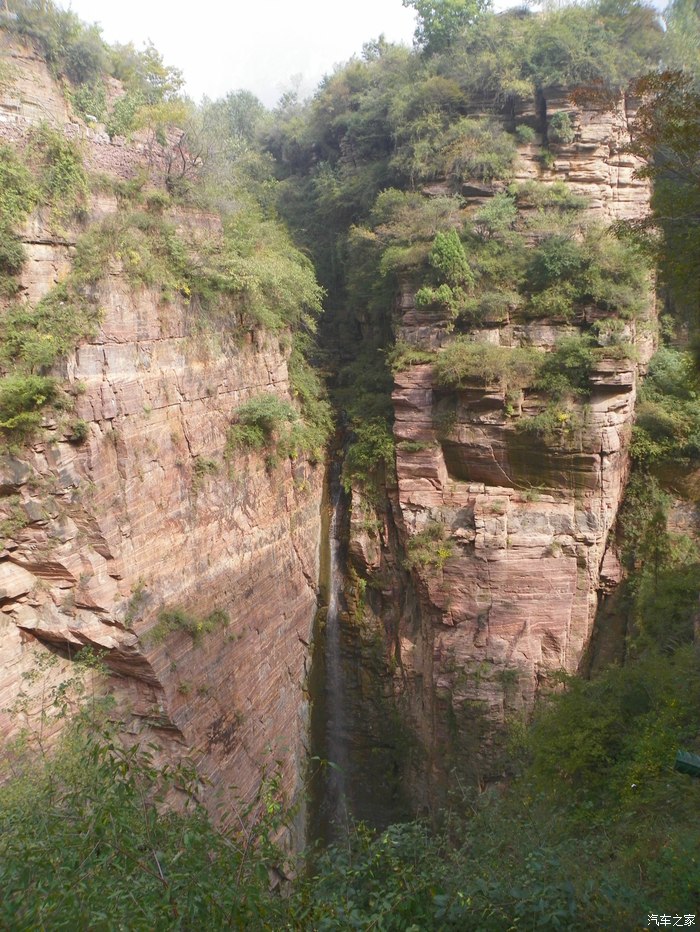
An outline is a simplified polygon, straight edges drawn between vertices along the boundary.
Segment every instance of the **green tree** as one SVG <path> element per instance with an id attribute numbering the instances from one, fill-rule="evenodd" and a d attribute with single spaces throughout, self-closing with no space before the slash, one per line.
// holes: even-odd
<path id="1" fill-rule="evenodd" d="M 490 7 L 490 0 L 431 0 L 403 0 L 404 7 L 411 7 L 416 10 L 418 21 L 414 35 L 416 44 L 428 55 L 442 51 L 449 47 L 462 31 L 476 22 L 480 15 Z"/>
<path id="2" fill-rule="evenodd" d="M 680 71 L 668 71 L 648 75 L 635 83 L 634 90 L 643 100 L 634 123 L 632 149 L 645 163 L 640 173 L 653 181 L 652 212 L 640 223 L 627 225 L 645 239 L 646 245 L 657 251 L 662 279 L 670 286 L 672 302 L 677 313 L 696 321 L 700 315 L 700 300 L 695 272 L 700 245 L 700 95 L 691 76 Z"/>

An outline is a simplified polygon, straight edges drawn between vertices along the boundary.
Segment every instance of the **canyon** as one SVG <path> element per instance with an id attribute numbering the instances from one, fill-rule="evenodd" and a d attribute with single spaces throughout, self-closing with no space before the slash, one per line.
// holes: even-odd
<path id="1" fill-rule="evenodd" d="M 0 709 L 11 710 L 26 693 L 35 720 L 46 688 L 27 678 L 47 651 L 57 658 L 48 675 L 56 686 L 68 675 L 75 651 L 88 645 L 103 651 L 109 673 L 105 689 L 115 697 L 129 733 L 155 735 L 163 761 L 192 759 L 202 777 L 207 804 L 226 823 L 232 795 L 250 801 L 263 778 L 277 767 L 288 800 L 301 793 L 309 742 L 309 676 L 319 577 L 324 466 L 304 456 L 270 465 L 254 450 L 226 454 L 228 430 L 241 403 L 263 392 L 292 403 L 287 334 L 232 326 L 235 315 L 201 327 L 191 303 L 182 293 L 164 301 L 158 288 L 134 287 L 115 256 L 94 297 L 102 312 L 98 328 L 57 369 L 86 435 L 77 438 L 66 418 L 47 416 L 39 440 L 2 456 L 0 512 L 6 532 L 0 567 Z M 629 442 L 638 380 L 655 348 L 653 286 L 649 280 L 645 313 L 621 326 L 635 353 L 596 361 L 588 399 L 576 401 L 561 429 L 545 434 L 522 431 L 522 422 L 543 412 L 543 398 L 529 389 L 512 399 L 500 385 L 440 386 L 432 363 L 413 364 L 396 373 L 393 394 L 396 478 L 387 470 L 381 502 L 353 487 L 342 522 L 349 552 L 340 623 L 348 740 L 353 750 L 349 781 L 372 783 L 372 802 L 356 792 L 355 810 L 379 822 L 393 812 L 433 810 L 443 798 L 452 773 L 479 786 L 502 776 L 498 751 L 506 721 L 531 709 L 538 693 L 553 687 L 559 671 L 576 672 L 589 643 L 601 594 L 611 592 L 622 576 L 612 534 L 629 469 Z M 529 125 L 536 138 L 518 149 L 513 182 L 562 183 L 587 198 L 586 217 L 601 224 L 642 217 L 648 208 L 649 185 L 634 174 L 638 164 L 626 151 L 635 101 L 620 98 L 611 110 L 577 107 L 561 88 L 553 88 L 501 115 L 508 126 Z M 163 185 L 164 149 L 144 139 L 111 141 L 103 129 L 75 117 L 46 65 L 32 47 L 6 45 L 16 74 L 0 99 L 0 141 L 21 148 L 32 128 L 44 120 L 81 144 L 87 169 L 123 181 L 145 171 L 155 186 Z M 86 219 L 59 232 L 39 208 L 21 231 L 27 258 L 21 274 L 21 299 L 34 304 L 69 273 L 81 229 L 118 213 L 118 197 L 105 191 L 92 194 Z M 526 320 L 515 312 L 497 316 L 466 332 L 477 342 L 507 348 L 527 346 L 547 352 L 605 315 L 590 306 L 579 320 Z M 438 353 L 454 339 L 445 319 L 416 305 L 416 283 L 405 279 L 388 313 L 396 340 Z M 405 565 L 411 541 L 435 525 L 445 528 L 445 559 L 428 565 Z M 187 238 L 217 235 L 217 216 L 180 206 L 172 219 Z M 543 164 L 548 120 L 565 112 L 574 126 L 574 141 L 550 146 L 555 159 Z M 163 613 L 178 610 L 200 620 L 202 634 L 181 629 L 154 636 Z M 499 192 L 499 185 L 466 185 L 462 193 L 465 216 Z M 2 712 L 1 735 L 11 737 L 27 724 L 21 715 Z M 228 622 L 210 631 L 203 622 L 218 611 Z M 424 189 L 426 199 L 445 193 L 439 182 Z"/>

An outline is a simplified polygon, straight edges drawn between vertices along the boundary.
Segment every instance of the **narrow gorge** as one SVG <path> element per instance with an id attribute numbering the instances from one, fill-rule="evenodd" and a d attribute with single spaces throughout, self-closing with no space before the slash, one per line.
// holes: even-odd
<path id="1" fill-rule="evenodd" d="M 690 343 L 694 311 L 663 253 L 664 223 L 652 220 L 667 181 L 643 145 L 666 94 L 692 92 L 648 77 L 665 39 L 656 13 L 642 4 L 480 14 L 444 35 L 418 2 L 415 49 L 376 40 L 326 78 L 308 102 L 290 93 L 270 112 L 245 91 L 195 106 L 155 50 L 99 45 L 100 67 L 86 80 L 90 30 L 52 5 L 50 13 L 73 37 L 58 48 L 41 5 L 25 0 L 0 16 L 0 522 L 0 728 L 6 785 L 28 773 L 27 745 L 49 760 L 87 708 L 105 702 L 108 761 L 119 761 L 122 777 L 146 748 L 141 809 L 185 819 L 192 806 L 238 859 L 230 870 L 213 840 L 201 845 L 219 887 L 234 873 L 243 892 L 231 908 L 174 903 L 134 928 L 391 929 L 595 928 L 608 907 L 631 929 L 637 881 L 645 896 L 663 885 L 640 855 L 671 795 L 671 758 L 679 747 L 700 750 L 697 716 L 698 490 L 700 415 Z M 593 834 L 595 807 L 628 830 L 635 811 L 650 821 L 610 889 L 573 875 L 578 827 L 592 820 L 580 848 L 595 877 L 607 870 Z M 656 851 L 685 900 L 658 908 L 691 909 L 698 892 L 695 838 L 686 877 L 669 831 Z M 50 928 L 13 898 L 8 928 Z M 155 862 L 144 869 L 174 897 L 160 847 L 147 841 Z M 197 847 L 185 827 L 175 863 Z M 670 685 L 676 671 L 689 684 L 685 700 Z M 566 812 L 561 850 L 553 825 Z M 543 841 L 530 834 L 543 817 Z"/>

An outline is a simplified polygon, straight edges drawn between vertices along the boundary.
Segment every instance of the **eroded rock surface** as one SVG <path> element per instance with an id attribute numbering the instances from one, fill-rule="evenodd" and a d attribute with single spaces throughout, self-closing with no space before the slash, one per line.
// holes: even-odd
<path id="1" fill-rule="evenodd" d="M 532 389 L 510 397 L 499 386 L 468 385 L 458 390 L 440 388 L 431 364 L 414 365 L 395 376 L 394 403 L 398 490 L 391 495 L 393 516 L 404 547 L 429 528 L 443 527 L 442 556 L 422 565 L 414 561 L 411 584 L 372 601 L 375 622 L 390 630 L 395 700 L 419 737 L 423 752 L 412 757 L 414 798 L 429 804 L 436 798 L 422 788 L 426 777 L 442 783 L 450 769 L 475 782 L 499 777 L 495 752 L 503 724 L 511 715 L 531 708 L 537 692 L 550 687 L 558 671 L 576 672 L 590 638 L 600 590 L 610 591 L 619 579 L 619 567 L 608 545 L 628 473 L 628 452 L 638 376 L 654 350 L 652 285 L 641 322 L 624 321 L 624 339 L 636 347 L 631 358 L 599 359 L 590 375 L 590 396 L 561 415 L 562 423 L 547 431 L 523 430 L 524 423 L 544 410 L 547 400 Z M 552 146 L 551 167 L 544 168 L 541 141 L 522 148 L 515 180 L 563 181 L 588 198 L 587 217 L 602 224 L 643 215 L 648 205 L 647 183 L 634 177 L 635 160 L 624 151 L 633 104 L 621 101 L 609 111 L 578 109 L 558 90 L 536 105 L 521 104 L 511 121 L 542 128 L 541 113 L 568 112 L 576 136 L 571 144 Z M 595 309 L 588 310 L 581 321 L 525 320 L 514 312 L 469 331 L 477 342 L 506 347 L 528 346 L 550 352 L 560 338 L 577 333 L 595 319 Z M 439 352 L 452 339 L 447 322 L 415 303 L 416 282 L 405 282 L 397 299 L 394 330 L 399 341 Z M 368 535 L 357 527 L 351 551 L 359 574 L 378 585 L 384 578 Z M 479 205 L 494 193 L 483 186 L 462 193 Z M 384 529 L 377 536 L 387 553 L 390 543 Z M 426 195 L 444 193 L 438 183 Z"/>
<path id="2" fill-rule="evenodd" d="M 0 507 L 4 544 L 0 564 L 0 734 L 11 738 L 26 722 L 16 702 L 24 691 L 31 699 L 29 714 L 38 720 L 43 695 L 71 675 L 71 655 L 84 644 L 103 649 L 110 672 L 109 688 L 134 730 L 144 727 L 156 736 L 166 755 L 193 759 L 206 783 L 203 794 L 212 807 L 255 793 L 263 773 L 281 765 L 283 787 L 291 796 L 298 787 L 306 732 L 305 676 L 316 595 L 322 468 L 297 459 L 269 469 L 260 454 L 223 454 L 236 407 L 252 396 L 266 391 L 290 401 L 288 351 L 278 337 L 236 327 L 234 310 L 210 322 L 182 296 L 164 300 L 160 291 L 130 286 L 116 257 L 105 272 L 95 299 L 103 314 L 97 334 L 81 343 L 58 372 L 73 402 L 72 411 L 47 419 L 33 446 L 5 454 L 0 460 Z M 81 139 L 88 166 L 116 177 L 127 177 L 158 164 L 142 144 L 111 143 L 99 127 L 90 129 L 69 116 L 64 99 L 39 58 L 28 48 L 11 52 L 17 80 L 0 101 L 0 138 L 19 145 L 38 121 L 46 119 Z M 29 218 L 24 236 L 28 256 L 22 273 L 20 299 L 35 303 L 69 271 L 79 229 L 56 231 L 39 211 Z M 216 231 L 216 218 L 182 211 L 174 220 L 191 233 Z M 92 200 L 90 220 L 94 223 L 117 210 L 116 198 L 103 193 Z M 162 612 L 179 611 L 196 625 L 192 633 L 178 625 L 163 633 Z M 41 685 L 27 679 L 51 650 L 58 658 Z M 212 612 L 224 613 L 229 622 L 196 631 Z"/>

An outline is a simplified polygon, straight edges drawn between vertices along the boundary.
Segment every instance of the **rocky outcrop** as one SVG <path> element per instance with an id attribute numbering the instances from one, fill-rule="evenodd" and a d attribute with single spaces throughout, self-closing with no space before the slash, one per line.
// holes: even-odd
<path id="1" fill-rule="evenodd" d="M 110 673 L 108 686 L 131 730 L 154 734 L 166 760 L 187 757 L 196 763 L 208 805 L 226 822 L 236 798 L 251 799 L 264 773 L 281 767 L 282 785 L 290 797 L 298 787 L 306 733 L 305 678 L 316 598 L 322 467 L 290 458 L 273 467 L 259 454 L 223 454 L 234 412 L 244 400 L 263 391 L 291 400 L 287 361 L 289 352 L 280 336 L 235 327 L 233 311 L 208 321 L 183 296 L 164 300 L 160 290 L 131 286 L 115 256 L 93 297 L 102 312 L 99 329 L 65 360 L 59 373 L 72 404 L 70 412 L 48 418 L 32 446 L 7 451 L 0 459 L 0 506 L 4 543 L 0 558 L 0 708 L 0 735 L 11 738 L 45 702 L 51 687 L 68 678 L 74 653 L 85 645 L 102 650 Z M 42 62 L 28 49 L 13 52 L 19 78 L 0 104 L 0 135 L 6 140 L 20 139 L 46 113 L 59 125 L 66 119 L 65 103 Z M 76 230 L 55 234 L 38 212 L 29 219 L 24 235 L 27 258 L 22 274 L 21 299 L 34 303 L 70 270 Z M 87 162 L 115 176 L 151 166 L 144 148 L 112 145 L 104 134 L 74 121 L 69 132 L 81 135 Z M 174 221 L 189 233 L 216 232 L 216 218 L 180 210 Z M 95 222 L 118 209 L 115 197 L 95 196 L 89 218 Z M 33 677 L 49 652 L 58 658 L 39 684 Z"/>
<path id="2" fill-rule="evenodd" d="M 475 782 L 499 777 L 498 750 L 504 721 L 531 708 L 537 692 L 550 687 L 559 671 L 576 672 L 589 641 L 601 590 L 610 591 L 619 579 L 619 567 L 608 545 L 628 473 L 628 453 L 638 374 L 653 352 L 653 301 L 650 284 L 646 311 L 639 322 L 624 322 L 624 338 L 635 347 L 630 358 L 599 358 L 590 376 L 590 396 L 559 415 L 561 422 L 538 430 L 522 429 L 545 408 L 546 400 L 533 389 L 509 395 L 500 386 L 466 385 L 460 390 L 440 388 L 432 364 L 414 365 L 395 376 L 394 403 L 398 490 L 390 495 L 393 517 L 405 550 L 435 528 L 434 556 L 412 561 L 412 581 L 397 593 L 373 599 L 374 621 L 391 633 L 395 701 L 422 744 L 423 761 L 415 754 L 409 773 L 417 802 L 435 802 L 422 783 L 442 783 L 450 769 Z M 613 110 L 579 110 L 558 91 L 511 115 L 514 124 L 529 124 L 539 132 L 539 142 L 522 148 L 515 180 L 563 181 L 588 198 L 588 218 L 599 223 L 642 216 L 648 205 L 648 185 L 634 176 L 635 160 L 623 151 L 633 110 L 630 102 L 619 101 Z M 596 319 L 593 307 L 577 321 L 525 320 L 515 311 L 468 331 L 475 341 L 503 347 L 529 346 L 549 352 L 562 336 L 573 335 Z M 438 351 L 452 339 L 447 322 L 414 302 L 416 283 L 406 281 L 396 303 L 395 332 L 399 341 Z M 352 549 L 358 574 L 368 580 L 383 580 L 391 547 L 385 527 L 379 535 L 386 559 L 379 559 L 358 527 Z M 545 115 L 565 111 L 576 136 L 567 145 L 551 143 L 544 162 Z M 479 205 L 494 192 L 484 187 L 462 193 Z"/>
<path id="3" fill-rule="evenodd" d="M 591 100 L 577 105 L 562 87 L 547 88 L 532 102 L 520 101 L 514 105 L 511 121 L 513 125 L 528 125 L 537 132 L 536 142 L 528 146 L 522 146 L 514 177 L 515 181 L 536 180 L 564 181 L 575 192 L 587 196 L 589 217 L 604 225 L 619 220 L 637 219 L 646 212 L 650 192 L 648 181 L 637 178 L 634 173 L 640 166 L 639 160 L 627 151 L 631 129 L 639 104 L 637 99 L 625 95 L 615 99 L 601 97 L 596 103 Z M 573 138 L 570 142 L 562 143 L 550 138 L 546 157 L 541 144 L 547 139 L 547 129 L 553 114 L 566 114 L 570 122 Z"/>

